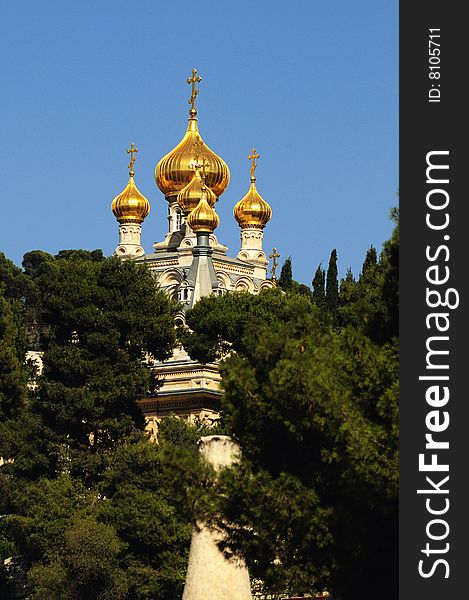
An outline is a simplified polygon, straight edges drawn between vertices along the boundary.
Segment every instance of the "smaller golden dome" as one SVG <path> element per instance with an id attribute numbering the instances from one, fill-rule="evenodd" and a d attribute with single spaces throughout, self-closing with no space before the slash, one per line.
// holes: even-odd
<path id="1" fill-rule="evenodd" d="M 207 195 L 205 185 L 202 190 L 202 194 L 199 202 L 196 208 L 191 212 L 187 218 L 187 221 L 192 230 L 197 233 L 212 233 L 219 224 L 219 218 L 214 209 L 209 204 L 207 201 Z"/>
<path id="2" fill-rule="evenodd" d="M 132 142 L 130 149 L 126 151 L 131 155 L 131 160 L 129 166 L 129 180 L 124 190 L 117 196 L 114 199 L 111 206 L 112 211 L 119 223 L 142 223 L 150 211 L 150 204 L 146 197 L 140 192 L 135 184 L 133 167 L 135 160 L 134 154 L 139 151 Z"/>
<path id="3" fill-rule="evenodd" d="M 253 147 L 252 155 L 248 157 L 252 161 L 251 174 L 251 181 L 250 188 L 246 195 L 235 205 L 233 212 L 235 217 L 241 228 L 255 227 L 263 229 L 271 218 L 272 212 L 270 205 L 264 200 L 257 190 L 255 172 L 257 165 L 255 161 L 261 156 L 255 153 L 255 149 Z"/>
<path id="4" fill-rule="evenodd" d="M 191 211 L 193 211 L 198 205 L 202 195 L 202 191 L 204 184 L 198 165 L 196 165 L 194 174 L 191 180 L 179 193 L 177 197 L 177 201 L 184 215 L 187 217 Z M 213 191 L 209 188 L 206 187 L 207 203 L 213 208 L 214 208 L 217 198 Z"/>

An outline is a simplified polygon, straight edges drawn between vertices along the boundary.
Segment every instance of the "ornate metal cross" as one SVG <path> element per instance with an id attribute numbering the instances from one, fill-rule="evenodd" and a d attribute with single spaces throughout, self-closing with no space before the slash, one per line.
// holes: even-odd
<path id="1" fill-rule="evenodd" d="M 191 97 L 188 101 L 188 102 L 191 106 L 191 111 L 195 111 L 195 100 L 199 90 L 196 88 L 196 84 L 200 82 L 202 80 L 200 76 L 196 76 L 197 72 L 198 71 L 194 68 L 193 67 L 192 73 L 192 77 L 187 78 L 187 83 L 192 85 L 191 96 Z"/>
<path id="2" fill-rule="evenodd" d="M 256 160 L 261 157 L 260 156 L 256 151 L 254 147 L 250 156 L 248 156 L 248 159 L 252 161 L 252 165 L 250 171 L 251 175 L 251 179 L 255 177 L 255 170 L 257 166 Z"/>
<path id="3" fill-rule="evenodd" d="M 277 280 L 276 275 L 276 270 L 278 266 L 277 258 L 281 256 L 278 252 L 277 254 L 277 250 L 274 246 L 273 251 L 273 253 L 269 255 L 269 258 L 274 260 L 273 261 L 271 271 L 271 279 L 274 284 Z"/>
<path id="4" fill-rule="evenodd" d="M 198 162 L 193 166 L 197 169 L 201 169 L 202 173 L 201 172 L 201 177 L 204 184 L 205 186 L 206 180 L 206 168 L 210 167 L 210 163 L 207 162 L 205 157 L 203 157 L 201 163 Z"/>
<path id="5" fill-rule="evenodd" d="M 197 135 L 195 140 L 192 144 L 192 145 L 195 149 L 195 156 L 196 164 L 200 163 L 199 162 L 200 149 L 203 147 L 204 143 L 200 137 L 201 136 Z"/>
<path id="6" fill-rule="evenodd" d="M 130 143 L 130 149 L 127 149 L 127 154 L 130 154 L 131 158 L 128 167 L 130 171 L 130 175 L 134 175 L 133 166 L 134 164 L 136 159 L 135 158 L 135 154 L 138 153 L 139 149 L 135 147 L 134 143 Z"/>

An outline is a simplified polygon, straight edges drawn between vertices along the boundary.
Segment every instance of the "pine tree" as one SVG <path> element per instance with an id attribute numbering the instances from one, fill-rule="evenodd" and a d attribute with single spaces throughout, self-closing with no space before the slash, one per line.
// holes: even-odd
<path id="1" fill-rule="evenodd" d="M 193 441 L 188 448 L 167 449 L 172 445 L 161 439 L 159 445 L 149 442 L 144 432 L 144 418 L 136 402 L 155 388 L 153 374 L 147 367 L 147 360 L 168 358 L 175 340 L 174 317 L 176 306 L 157 286 L 148 269 L 131 262 L 104 258 L 101 252 L 65 251 L 54 257 L 41 252 L 28 253 L 25 263 L 29 278 L 41 293 L 29 299 L 46 329 L 41 341 L 44 352 L 44 371 L 27 402 L 20 402 L 17 410 L 3 402 L 2 391 L 8 391 L 8 399 L 13 399 L 12 375 L 17 367 L 11 313 L 0 316 L 0 330 L 8 347 L 3 356 L 0 342 L 0 366 L 6 367 L 0 375 L 0 399 L 13 417 L 0 424 L 0 439 L 8 461 L 0 470 L 0 513 L 8 517 L 0 520 L 0 551 L 24 557 L 35 598 L 51 600 L 119 598 L 175 600 L 181 597 L 190 540 L 191 518 L 186 490 L 200 488 L 198 477 L 199 454 Z M 180 432 L 184 439 L 193 440 L 198 433 L 191 430 Z M 11 272 L 0 267 L 0 276 Z"/>
<path id="2" fill-rule="evenodd" d="M 10 458 L 11 453 L 9 440 L 13 438 L 12 428 L 24 407 L 27 397 L 27 368 L 25 364 L 26 340 L 26 328 L 24 300 L 28 292 L 28 280 L 16 266 L 0 252 L 0 458 Z"/>
<path id="3" fill-rule="evenodd" d="M 48 462 L 48 475 L 66 469 L 90 482 L 101 470 L 100 464 L 108 451 L 115 448 L 132 432 L 144 430 L 144 418 L 136 401 L 155 390 L 155 377 L 144 363 L 143 358 L 165 359 L 170 355 L 175 337 L 173 319 L 175 308 L 172 302 L 156 285 L 149 271 L 129 261 L 122 262 L 115 258 L 105 259 L 100 251 L 65 251 L 54 257 L 28 255 L 33 281 L 41 291 L 39 301 L 41 321 L 46 324 L 47 335 L 42 339 L 44 369 L 29 410 L 42 424 L 41 446 L 35 451 Z M 19 447 L 13 468 L 22 464 L 22 451 Z M 23 448 L 25 453 L 31 453 L 31 448 Z"/>
<path id="4" fill-rule="evenodd" d="M 227 431 L 241 442 L 245 462 L 239 470 L 225 474 L 220 483 L 218 512 L 229 517 L 215 523 L 227 531 L 232 548 L 241 550 L 252 567 L 251 574 L 265 582 L 264 593 L 281 594 L 287 585 L 291 596 L 312 593 L 323 583 L 339 598 L 355 600 L 362 598 L 365 586 L 379 586 L 382 599 L 394 599 L 395 530 L 397 519 L 398 447 L 398 363 L 396 345 L 377 346 L 358 329 L 349 326 L 341 330 L 331 327 L 307 299 L 299 295 L 270 290 L 257 296 L 237 295 L 203 299 L 186 315 L 195 342 L 184 345 L 194 359 L 204 344 L 216 355 L 225 357 L 220 366 L 224 386 L 223 409 Z M 278 558 L 279 566 L 272 564 L 273 554 Z"/>
<path id="5" fill-rule="evenodd" d="M 19 414 L 27 394 L 26 381 L 27 383 L 26 370 L 23 363 L 18 356 L 17 347 L 19 333 L 16 325 L 12 308 L 8 301 L 2 294 L 0 288 L 0 422 L 13 418 Z M 2 451 L 2 445 L 0 440 L 0 456 Z"/>

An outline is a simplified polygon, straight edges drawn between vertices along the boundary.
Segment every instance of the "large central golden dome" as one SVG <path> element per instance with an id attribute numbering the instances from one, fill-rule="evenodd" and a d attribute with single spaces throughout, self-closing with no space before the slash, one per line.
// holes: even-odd
<path id="1" fill-rule="evenodd" d="M 195 107 L 195 98 L 198 92 L 194 84 L 201 79 L 195 77 L 196 71 L 194 68 L 192 79 L 187 79 L 188 83 L 192 83 L 192 95 L 189 101 L 191 105 L 189 122 L 185 135 L 176 147 L 159 161 L 155 169 L 155 180 L 158 187 L 168 200 L 177 195 L 186 185 L 190 183 L 194 175 L 194 162 L 206 162 L 207 166 L 205 172 L 206 176 L 205 183 L 214 193 L 218 197 L 224 192 L 228 185 L 230 177 L 229 169 L 225 162 L 203 142 L 198 129 L 197 114 Z"/>

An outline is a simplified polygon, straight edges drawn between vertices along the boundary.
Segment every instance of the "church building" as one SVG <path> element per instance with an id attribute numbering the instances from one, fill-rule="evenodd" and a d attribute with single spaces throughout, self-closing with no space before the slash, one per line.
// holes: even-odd
<path id="1" fill-rule="evenodd" d="M 226 164 L 203 140 L 199 131 L 196 105 L 197 85 L 201 80 L 195 68 L 186 82 L 191 85 L 190 109 L 187 129 L 181 141 L 156 164 L 155 180 L 168 205 L 168 230 L 164 240 L 153 244 L 153 252 L 146 253 L 141 244 L 141 227 L 150 210 L 150 204 L 136 187 L 134 166 L 137 149 L 132 143 L 130 147 L 129 181 L 125 189 L 112 201 L 112 210 L 119 224 L 119 242 L 114 254 L 123 259 L 132 259 L 147 266 L 163 290 L 177 300 L 181 307 L 176 320 L 184 324 L 186 310 L 190 309 L 203 296 L 239 291 L 245 291 L 256 294 L 261 290 L 275 286 L 275 271 L 278 255 L 274 248 L 272 278 L 267 277 L 268 260 L 263 248 L 263 231 L 273 213 L 270 207 L 257 190 L 255 170 L 259 156 L 253 148 L 248 158 L 251 162 L 249 188 L 246 194 L 234 207 L 233 214 L 240 228 L 241 244 L 236 257 L 227 256 L 227 247 L 216 238 L 215 231 L 220 222 L 215 206 L 229 184 L 230 172 Z M 163 382 L 156 397 L 142 399 L 140 403 L 148 424 L 148 429 L 156 433 L 157 421 L 171 414 L 194 419 L 216 418 L 220 409 L 220 376 L 216 364 L 201 364 L 191 359 L 182 346 L 176 348 L 171 359 L 153 365 Z"/>

